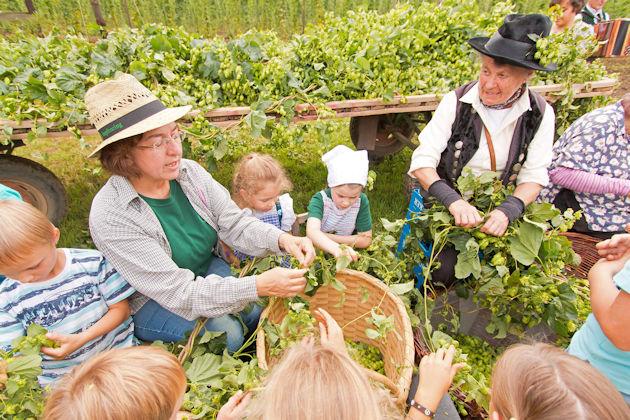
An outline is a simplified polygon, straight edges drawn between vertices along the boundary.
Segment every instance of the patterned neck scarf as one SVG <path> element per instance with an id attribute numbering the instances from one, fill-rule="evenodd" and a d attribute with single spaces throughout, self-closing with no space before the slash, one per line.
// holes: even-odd
<path id="1" fill-rule="evenodd" d="M 522 95 L 526 88 L 526 84 L 524 82 L 511 97 L 503 103 L 491 105 L 485 104 L 480 97 L 481 102 L 486 108 L 495 110 L 504 109 L 511 107 Z"/>

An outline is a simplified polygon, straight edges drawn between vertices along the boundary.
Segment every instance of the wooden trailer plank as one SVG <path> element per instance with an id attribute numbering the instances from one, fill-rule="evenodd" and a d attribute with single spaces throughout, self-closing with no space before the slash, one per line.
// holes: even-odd
<path id="1" fill-rule="evenodd" d="M 340 118 L 370 116 L 395 113 L 401 113 L 431 111 L 436 109 L 443 95 L 429 94 L 424 95 L 396 96 L 389 102 L 384 102 L 381 98 L 334 101 L 326 103 L 327 107 L 335 111 L 335 115 L 327 118 Z M 73 135 L 67 129 L 58 127 L 59 122 L 50 123 L 42 119 L 35 120 L 26 120 L 19 122 L 7 120 L 0 120 L 0 127 L 7 126 L 14 128 L 11 139 L 25 139 L 33 126 L 40 125 L 47 127 L 48 131 L 45 137 L 59 137 Z M 205 117 L 214 124 L 220 127 L 229 127 L 237 123 L 252 110 L 247 105 L 237 107 L 223 107 L 210 110 L 205 113 Z M 577 91 L 574 97 L 579 98 L 601 96 L 610 96 L 617 85 L 617 79 L 606 78 L 601 80 L 574 84 L 573 89 Z M 538 92 L 548 101 L 553 103 L 560 98 L 564 88 L 562 84 L 530 86 L 532 90 Z M 316 120 L 322 118 L 318 114 L 316 108 L 309 104 L 298 104 L 295 108 L 296 114 L 292 120 L 294 122 Z M 98 134 L 96 130 L 89 122 L 76 125 L 84 135 Z M 199 115 L 200 111 L 196 110 L 189 113 L 180 121 L 185 123 Z M 269 116 L 278 118 L 278 114 L 268 113 Z"/>

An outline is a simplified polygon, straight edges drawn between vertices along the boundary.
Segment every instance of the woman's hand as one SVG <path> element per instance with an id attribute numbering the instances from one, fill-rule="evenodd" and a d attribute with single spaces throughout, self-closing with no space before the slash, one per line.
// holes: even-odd
<path id="1" fill-rule="evenodd" d="M 454 202 L 450 205 L 448 209 L 450 213 L 454 216 L 456 226 L 461 226 L 467 228 L 474 227 L 483 221 L 477 209 L 466 201 L 462 199 Z"/>
<path id="2" fill-rule="evenodd" d="M 489 234 L 496 236 L 502 236 L 505 232 L 509 224 L 509 220 L 505 213 L 500 210 L 496 209 L 489 213 L 488 218 L 479 231 Z"/>
<path id="3" fill-rule="evenodd" d="M 86 342 L 82 337 L 80 333 L 74 334 L 61 334 L 52 332 L 48 332 L 45 338 L 55 341 L 59 343 L 59 347 L 54 348 L 50 347 L 41 347 L 41 352 L 49 356 L 59 360 L 65 359 L 65 358 L 85 344 Z"/>
<path id="4" fill-rule="evenodd" d="M 347 355 L 347 349 L 345 343 L 342 329 L 330 314 L 322 308 L 318 308 L 312 313 L 319 322 L 319 326 L 322 345 L 330 347 L 342 353 Z"/>
<path id="5" fill-rule="evenodd" d="M 312 243 L 310 239 L 306 237 L 296 237 L 288 233 L 282 233 L 278 240 L 279 248 L 293 255 L 300 263 L 304 267 L 309 267 L 315 259 L 315 251 Z"/>
<path id="6" fill-rule="evenodd" d="M 249 403 L 251 399 L 251 392 L 243 393 L 243 391 L 239 390 L 233 396 L 229 398 L 228 402 L 220 409 L 218 414 L 216 420 L 240 420 L 244 415 Z"/>
<path id="7" fill-rule="evenodd" d="M 273 296 L 285 298 L 288 297 L 293 297 L 303 291 L 306 285 L 306 279 L 304 276 L 306 269 L 293 269 L 277 267 L 256 276 L 256 283 L 258 296 Z"/>
<path id="8" fill-rule="evenodd" d="M 613 235 L 611 239 L 605 240 L 596 244 L 599 255 L 609 260 L 615 260 L 624 256 L 630 249 L 630 234 L 619 234 Z M 630 232 L 630 228 L 630 224 L 626 224 L 626 231 Z"/>
<path id="9" fill-rule="evenodd" d="M 432 411 L 435 411 L 442 397 L 448 390 L 451 385 L 455 374 L 465 365 L 461 364 L 452 365 L 455 349 L 452 345 L 447 350 L 440 348 L 435 352 L 423 357 L 420 363 L 419 370 L 419 385 L 414 398 L 415 401 Z"/>

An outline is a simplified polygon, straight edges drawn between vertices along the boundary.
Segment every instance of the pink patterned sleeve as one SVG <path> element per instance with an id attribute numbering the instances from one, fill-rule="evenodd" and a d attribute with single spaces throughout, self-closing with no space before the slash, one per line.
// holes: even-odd
<path id="1" fill-rule="evenodd" d="M 630 192 L 630 180 L 607 177 L 579 170 L 572 169 L 564 167 L 559 167 L 549 172 L 550 179 L 554 184 L 574 191 L 581 192 L 599 194 L 605 194 L 609 193 L 621 195 L 628 195 Z"/>

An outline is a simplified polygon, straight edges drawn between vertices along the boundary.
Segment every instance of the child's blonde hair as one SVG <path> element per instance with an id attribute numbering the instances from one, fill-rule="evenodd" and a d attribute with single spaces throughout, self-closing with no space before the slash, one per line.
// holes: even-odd
<path id="1" fill-rule="evenodd" d="M 55 386 L 44 408 L 43 420 L 91 419 L 114 420 L 170 420 L 186 388 L 186 378 L 183 368 L 175 356 L 161 348 L 150 346 L 140 346 L 109 350 L 96 355 L 75 368 Z"/>
<path id="2" fill-rule="evenodd" d="M 253 152 L 240 158 L 234 169 L 232 189 L 233 200 L 241 207 L 246 207 L 247 203 L 244 203 L 238 191 L 243 190 L 250 194 L 254 194 L 260 189 L 262 184 L 268 182 L 280 183 L 280 191 L 288 191 L 292 188 L 292 184 L 286 174 L 285 170 L 277 160 L 268 154 L 261 154 Z"/>
<path id="3" fill-rule="evenodd" d="M 0 268 L 12 267 L 19 266 L 23 261 L 25 257 L 29 256 L 34 247 L 50 244 L 53 240 L 55 227 L 46 217 L 43 213 L 33 206 L 27 203 L 17 200 L 1 200 L 0 205 Z"/>
<path id="4" fill-rule="evenodd" d="M 346 355 L 328 347 L 307 345 L 299 343 L 288 349 L 278 364 L 274 366 L 266 379 L 263 394 L 251 402 L 249 419 L 272 420 L 308 419 L 329 420 L 375 420 L 401 418 L 401 413 L 395 406 L 387 391 L 373 388 L 368 378 L 358 365 Z"/>
<path id="5" fill-rule="evenodd" d="M 621 395 L 604 375 L 588 363 L 548 344 L 538 343 L 530 345 L 522 344 L 512 345 L 495 363 L 492 379 L 492 404 L 502 419 L 552 420 L 557 419 L 589 420 L 591 419 L 606 420 L 630 419 L 630 410 Z"/>

